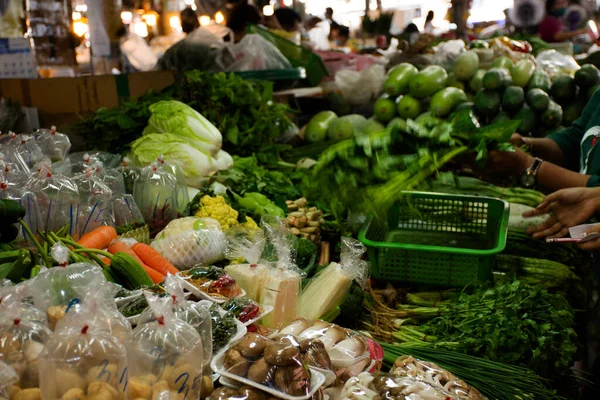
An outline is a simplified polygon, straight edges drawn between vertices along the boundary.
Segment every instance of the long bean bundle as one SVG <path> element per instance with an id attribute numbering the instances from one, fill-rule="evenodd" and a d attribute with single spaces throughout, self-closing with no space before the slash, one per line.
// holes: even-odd
<path id="1" fill-rule="evenodd" d="M 384 350 L 384 364 L 389 367 L 393 366 L 394 361 L 400 356 L 409 355 L 422 360 L 432 362 L 454 374 L 477 389 L 491 400 L 539 399 L 556 400 L 563 399 L 548 387 L 546 380 L 535 374 L 532 370 L 522 367 L 492 361 L 447 350 L 428 345 L 403 344 L 395 345 L 381 343 Z"/>

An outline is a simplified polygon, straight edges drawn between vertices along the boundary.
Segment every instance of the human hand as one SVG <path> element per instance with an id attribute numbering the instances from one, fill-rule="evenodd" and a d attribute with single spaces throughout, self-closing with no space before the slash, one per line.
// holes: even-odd
<path id="1" fill-rule="evenodd" d="M 566 236 L 569 228 L 580 224 L 590 219 L 594 214 L 600 205 L 600 189 L 596 188 L 591 188 L 580 187 L 576 188 L 564 189 L 548 195 L 537 208 L 531 211 L 524 213 L 522 217 L 533 217 L 545 214 L 552 214 L 545 224 L 528 229 L 527 233 L 532 234 L 534 238 L 543 238 L 547 237 L 558 238 Z"/>
<path id="2" fill-rule="evenodd" d="M 590 251 L 594 251 L 600 249 L 600 238 L 598 239 L 591 240 L 583 243 L 577 245 L 583 250 Z M 587 235 L 600 233 L 600 226 L 594 226 L 587 232 L 586 233 Z"/>
<path id="3" fill-rule="evenodd" d="M 505 175 L 509 174 L 517 176 L 521 175 L 530 167 L 533 162 L 533 158 L 518 147 L 514 147 L 514 151 L 498 151 L 494 150 L 489 152 L 488 157 L 488 161 L 486 167 L 486 173 L 493 175 Z"/>

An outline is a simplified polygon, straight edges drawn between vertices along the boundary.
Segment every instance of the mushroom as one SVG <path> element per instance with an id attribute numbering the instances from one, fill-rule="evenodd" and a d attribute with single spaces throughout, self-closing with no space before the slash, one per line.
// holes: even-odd
<path id="1" fill-rule="evenodd" d="M 247 378 L 255 382 L 260 383 L 265 383 L 272 379 L 273 371 L 274 367 L 273 367 L 266 362 L 264 356 L 253 363 L 248 370 Z"/>
<path id="2" fill-rule="evenodd" d="M 302 353 L 302 357 L 303 361 L 308 364 L 319 368 L 328 369 L 332 369 L 332 364 L 329 355 L 326 350 L 324 344 L 320 340 L 312 339 L 302 341 L 299 345 Z"/>
<path id="3" fill-rule="evenodd" d="M 362 341 L 357 338 L 343 340 L 336 344 L 330 351 L 330 357 L 333 359 L 347 360 L 351 360 L 356 358 L 364 354 L 367 349 L 366 345 Z"/>
<path id="4" fill-rule="evenodd" d="M 309 328 L 310 328 L 311 324 L 308 320 L 300 318 L 293 321 L 287 326 L 280 331 L 280 334 L 285 335 L 289 335 L 298 336 L 304 331 Z"/>
<path id="5" fill-rule="evenodd" d="M 279 344 L 271 344 L 266 347 L 264 353 L 264 357 L 266 362 L 272 365 L 281 366 L 286 366 L 295 364 L 299 362 L 300 351 L 298 348 L 291 345 Z"/>
<path id="6" fill-rule="evenodd" d="M 238 394 L 239 392 L 240 397 L 244 398 L 244 400 L 265 400 L 265 394 L 262 392 L 248 385 L 244 385 L 238 389 Z"/>
<path id="7" fill-rule="evenodd" d="M 220 387 L 212 392 L 209 397 L 212 400 L 227 400 L 231 398 L 235 398 L 239 397 L 238 392 L 234 389 L 226 387 Z"/>
<path id="8" fill-rule="evenodd" d="M 281 343 L 287 345 L 291 345 L 297 347 L 299 346 L 299 344 L 295 337 L 291 335 L 283 335 L 285 336 L 280 336 L 278 339 L 279 343 Z"/>
<path id="9" fill-rule="evenodd" d="M 247 373 L 250 365 L 250 362 L 245 358 L 242 355 L 237 349 L 232 348 L 228 350 L 225 354 L 224 366 L 227 371 L 233 374 L 244 377 Z"/>
<path id="10" fill-rule="evenodd" d="M 286 394 L 293 396 L 302 396 L 307 394 L 310 389 L 310 374 L 304 366 L 300 364 L 277 368 L 275 372 L 275 386 Z"/>
<path id="11" fill-rule="evenodd" d="M 247 333 L 241 341 L 236 344 L 234 348 L 240 352 L 242 356 L 248 358 L 255 359 L 261 356 L 267 344 L 265 338 L 258 334 L 254 333 Z"/>

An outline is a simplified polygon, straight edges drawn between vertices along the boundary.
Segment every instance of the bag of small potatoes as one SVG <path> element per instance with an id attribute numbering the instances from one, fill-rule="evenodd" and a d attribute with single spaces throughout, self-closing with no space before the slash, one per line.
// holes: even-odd
<path id="1" fill-rule="evenodd" d="M 130 358 L 128 390 L 128 395 L 130 399 L 163 400 L 183 400 L 200 398 L 203 380 L 203 344 L 200 336 L 194 327 L 175 317 L 172 310 L 172 302 L 170 298 L 163 299 L 146 291 L 145 295 L 150 308 L 154 314 L 154 321 L 143 324 L 139 324 L 133 332 L 132 339 L 129 343 L 128 352 Z"/>

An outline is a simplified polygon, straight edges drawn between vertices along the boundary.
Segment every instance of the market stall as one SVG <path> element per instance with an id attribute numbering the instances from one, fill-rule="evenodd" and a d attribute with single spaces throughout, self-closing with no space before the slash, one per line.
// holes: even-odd
<path id="1" fill-rule="evenodd" d="M 310 399 L 572 399 L 585 383 L 572 366 L 589 367 L 585 349 L 596 289 L 589 255 L 571 243 L 547 243 L 526 234 L 527 228 L 545 223 L 547 216 L 524 219 L 522 215 L 542 203 L 545 194 L 508 180 L 491 182 L 484 172 L 491 152 L 511 151 L 510 136 L 517 131 L 526 137 L 539 137 L 576 121 L 600 83 L 600 70 L 550 50 L 533 53 L 529 43 L 500 38 L 483 42 L 438 44 L 420 65 L 404 62 L 386 70 L 380 65 L 335 75 L 334 82 L 340 85 L 325 107 L 298 128 L 297 119 L 269 82 L 226 73 L 188 72 L 180 83 L 140 95 L 137 101 L 113 102 L 114 107 L 102 108 L 68 129 L 41 129 L 32 134 L 0 134 L 0 394 L 10 399 Z M 294 53 L 298 46 L 287 50 L 305 65 L 311 77 L 323 71 L 310 52 Z M 83 152 L 72 152 L 71 138 L 81 137 Z"/>

